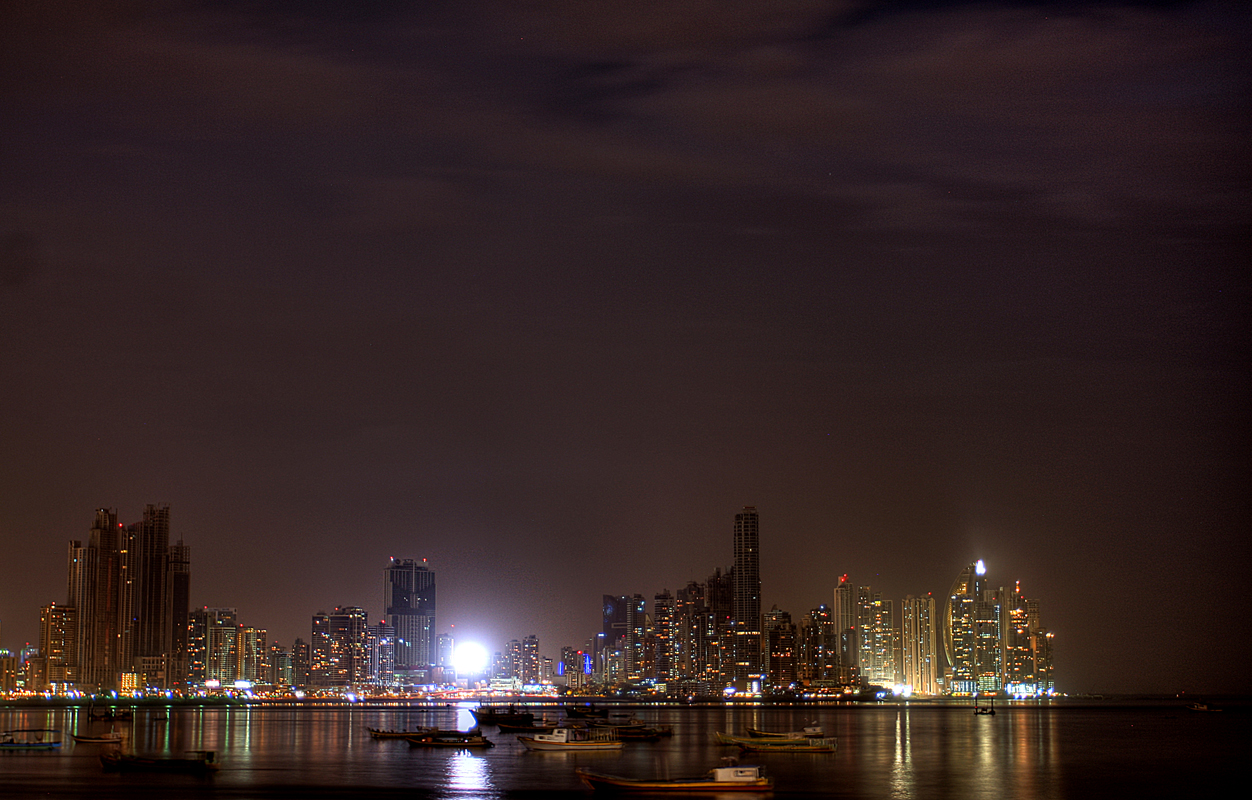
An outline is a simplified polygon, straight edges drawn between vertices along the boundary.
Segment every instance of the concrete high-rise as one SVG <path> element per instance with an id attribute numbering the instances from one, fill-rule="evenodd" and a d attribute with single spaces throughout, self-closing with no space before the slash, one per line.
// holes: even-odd
<path id="1" fill-rule="evenodd" d="M 936 605 L 934 597 L 929 594 L 925 596 L 906 596 L 902 605 L 901 621 L 902 683 L 912 687 L 913 694 L 934 695 L 939 693 L 939 662 L 938 658 Z"/>
<path id="2" fill-rule="evenodd" d="M 179 539 L 178 543 L 169 547 L 166 588 L 168 596 L 169 625 L 170 629 L 169 662 L 169 686 L 176 688 L 185 685 L 189 670 L 188 649 L 189 645 L 190 599 L 190 548 Z"/>
<path id="3" fill-rule="evenodd" d="M 437 659 L 436 646 L 436 586 L 435 573 L 427 564 L 426 560 L 400 559 L 392 558 L 384 571 L 384 616 L 388 625 L 394 628 L 395 644 L 394 667 L 396 679 L 402 683 L 420 683 L 425 681 Z"/>
<path id="4" fill-rule="evenodd" d="M 838 650 L 839 664 L 844 673 L 851 676 L 853 669 L 859 666 L 859 642 L 857 626 L 858 615 L 856 600 L 857 596 L 846 572 L 840 578 L 839 584 L 835 587 L 832 608 L 832 615 L 838 639 Z"/>
<path id="5" fill-rule="evenodd" d="M 77 609 L 52 603 L 41 608 L 39 650 L 46 664 L 46 679 L 48 687 L 55 691 L 62 691 L 77 684 L 78 659 L 76 649 Z"/>
<path id="6" fill-rule="evenodd" d="M 733 572 L 734 602 L 733 610 L 734 628 L 734 664 L 732 676 L 738 689 L 746 689 L 763 677 L 762 662 L 762 638 L 759 517 L 755 507 L 745 506 L 742 512 L 735 515 L 734 534 L 734 568 Z"/>
<path id="7" fill-rule="evenodd" d="M 186 674 L 182 652 L 185 647 L 189 551 L 184 545 L 169 547 L 170 520 L 169 505 L 146 505 L 142 520 L 129 526 L 120 525 L 115 509 L 98 508 L 88 541 L 70 541 L 68 556 L 67 605 L 77 608 L 78 623 L 75 636 L 81 686 L 89 690 L 118 689 L 122 674 L 132 675 L 128 680 L 140 688 L 166 688 L 180 683 Z"/>
<path id="8" fill-rule="evenodd" d="M 368 683 L 369 667 L 367 640 L 367 630 L 368 624 L 366 612 L 358 607 L 336 607 L 331 613 L 319 612 L 313 616 L 311 650 L 310 683 L 316 686 L 328 688 L 354 688 Z"/>

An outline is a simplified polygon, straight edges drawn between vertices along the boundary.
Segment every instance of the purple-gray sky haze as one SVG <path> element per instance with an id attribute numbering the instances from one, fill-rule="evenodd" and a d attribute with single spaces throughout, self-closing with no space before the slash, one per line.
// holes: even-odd
<path id="1" fill-rule="evenodd" d="M 763 601 L 799 616 L 830 599 L 839 574 L 893 596 L 946 591 L 965 564 L 983 557 L 994 583 L 1020 581 L 1056 635 L 1058 683 L 1066 691 L 1240 690 L 1252 646 L 1232 629 L 1249 581 L 1249 506 L 1249 10 L 1237 2 L 821 2 L 521 0 L 404 3 L 18 2 L 0 10 L 0 547 L 0 647 L 37 639 L 38 606 L 65 599 L 65 542 L 86 537 L 97 506 L 136 522 L 147 502 L 170 503 L 175 537 L 192 546 L 192 603 L 228 607 L 284 644 L 308 635 L 311 614 L 342 604 L 382 613 L 382 570 L 389 556 L 427 558 L 438 572 L 440 629 L 493 648 L 533 633 L 547 656 L 597 630 L 600 594 L 671 591 L 730 563 L 733 513 L 751 504 L 761 511 Z"/>

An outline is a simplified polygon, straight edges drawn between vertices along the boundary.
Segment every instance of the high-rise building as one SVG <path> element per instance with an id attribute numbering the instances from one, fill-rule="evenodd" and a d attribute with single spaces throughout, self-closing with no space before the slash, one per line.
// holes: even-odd
<path id="1" fill-rule="evenodd" d="M 291 686 L 300 688 L 310 685 L 311 661 L 312 657 L 309 643 L 298 637 L 294 641 L 291 651 Z"/>
<path id="2" fill-rule="evenodd" d="M 211 608 L 205 607 L 191 612 L 193 631 L 203 630 L 205 646 L 204 659 L 204 685 L 231 687 L 240 677 L 240 629 L 237 619 L 237 611 L 233 608 Z"/>
<path id="3" fill-rule="evenodd" d="M 899 646 L 899 632 L 895 616 L 894 601 L 882 599 L 881 592 L 875 592 L 869 587 L 860 587 L 858 591 L 859 607 L 860 672 L 863 679 L 871 684 L 889 687 L 899 683 L 897 663 L 897 653 Z"/>
<path id="4" fill-rule="evenodd" d="M 799 644 L 798 677 L 803 680 L 818 683 L 830 684 L 838 682 L 840 676 L 839 669 L 838 638 L 833 613 L 830 607 L 822 604 L 812 610 L 802 618 L 799 633 Z"/>
<path id="5" fill-rule="evenodd" d="M 735 515 L 734 536 L 734 664 L 732 677 L 739 688 L 748 688 L 752 682 L 760 680 L 763 675 L 762 665 L 761 604 L 759 517 L 755 507 L 745 506 L 742 512 Z"/>
<path id="6" fill-rule="evenodd" d="M 976 597 L 981 595 L 981 585 L 985 571 L 985 566 L 981 560 L 969 565 L 959 573 L 949 593 L 945 607 L 943 619 L 944 653 L 948 669 L 948 690 L 950 694 L 971 695 L 976 692 L 976 679 L 975 654 L 976 646 L 974 605 Z"/>
<path id="7" fill-rule="evenodd" d="M 767 644 L 767 675 L 770 686 L 776 689 L 787 689 L 798 682 L 797 661 L 797 629 L 789 613 L 774 606 L 771 610 L 765 613 L 763 619 L 763 635 Z"/>
<path id="8" fill-rule="evenodd" d="M 276 642 L 270 645 L 269 660 L 270 670 L 269 683 L 275 686 L 289 687 L 293 685 L 293 661 L 291 651 Z"/>
<path id="9" fill-rule="evenodd" d="M 1002 619 L 1004 623 L 1003 652 L 1004 667 L 1003 686 L 1007 693 L 1019 696 L 1034 696 L 1050 694 L 1053 690 L 1051 655 L 1052 635 L 1042 625 L 1039 614 L 1038 602 L 1024 597 L 1018 581 L 1011 592 L 1000 590 L 1003 600 Z"/>
<path id="10" fill-rule="evenodd" d="M 939 693 L 939 682 L 940 677 L 938 655 L 936 605 L 933 595 L 924 596 L 907 595 L 902 604 L 901 617 L 901 681 L 912 688 L 913 693 L 923 695 L 935 695 Z"/>
<path id="11" fill-rule="evenodd" d="M 168 505 L 147 504 L 141 521 L 128 526 L 123 531 L 121 554 L 120 606 L 121 620 L 119 647 L 121 664 L 124 669 L 133 669 L 140 658 L 167 658 L 172 650 L 172 618 L 168 593 L 170 510 Z"/>
<path id="12" fill-rule="evenodd" d="M 336 607 L 331 613 L 319 612 L 313 616 L 311 649 L 310 682 L 315 686 L 326 688 L 355 688 L 368 683 L 368 657 L 366 645 L 367 614 L 360 607 Z"/>
<path id="13" fill-rule="evenodd" d="M 169 545 L 170 521 L 169 505 L 146 505 L 141 521 L 125 527 L 118 522 L 115 509 L 98 508 L 88 542 L 70 541 L 68 557 L 67 605 L 78 609 L 77 651 L 80 684 L 88 690 L 118 689 L 123 672 L 137 687 L 166 688 L 181 681 L 185 673 L 182 654 L 186 632 L 186 591 L 189 579 L 189 550 L 180 544 L 172 550 Z"/>
<path id="14" fill-rule="evenodd" d="M 859 664 L 859 643 L 857 625 L 858 618 L 856 596 L 853 585 L 849 581 L 849 577 L 846 573 L 841 576 L 838 584 L 835 588 L 832 608 L 832 615 L 838 641 L 838 649 L 839 665 L 850 678 Z"/>
<path id="15" fill-rule="evenodd" d="M 676 652 L 678 640 L 676 628 L 676 604 L 674 596 L 666 588 L 654 596 L 653 610 L 653 635 L 655 640 L 654 675 L 659 682 L 668 682 L 678 677 Z"/>
<path id="16" fill-rule="evenodd" d="M 78 609 L 77 647 L 80 664 L 80 682 L 83 688 L 90 691 L 109 690 L 117 687 L 121 669 L 118 650 L 120 555 L 121 528 L 115 509 L 101 508 L 97 510 L 87 542 L 71 541 L 69 545 L 67 604 Z"/>
<path id="17" fill-rule="evenodd" d="M 384 615 L 388 624 L 395 629 L 395 672 L 398 680 L 408 684 L 424 682 L 437 659 L 436 646 L 436 588 L 435 573 L 425 561 L 392 558 L 384 571 Z"/>
<path id="18" fill-rule="evenodd" d="M 541 663 L 539 652 L 539 641 L 533 633 L 522 640 L 509 640 L 502 656 L 501 677 L 519 682 L 523 685 L 539 684 Z"/>
<path id="19" fill-rule="evenodd" d="M 969 565 L 959 574 L 950 591 L 945 608 L 943 629 L 945 654 L 949 671 L 948 691 L 952 694 L 969 695 L 999 691 L 1002 686 L 1002 647 L 1001 606 L 997 592 L 986 585 L 986 566 L 980 560 Z"/>
<path id="20" fill-rule="evenodd" d="M 368 625 L 366 631 L 366 642 L 368 653 L 368 682 L 372 685 L 382 687 L 392 687 L 395 683 L 395 629 L 384 621 L 376 625 Z"/>
<path id="21" fill-rule="evenodd" d="M 239 662 L 238 671 L 236 680 L 242 680 L 253 684 L 270 682 L 269 649 L 267 643 L 267 631 L 263 629 L 240 625 L 237 634 Z"/>
<path id="22" fill-rule="evenodd" d="M 77 654 L 77 609 L 67 606 L 58 606 L 54 603 L 41 607 L 40 622 L 40 654 L 46 660 L 47 668 L 46 680 L 49 690 L 61 692 L 77 684 L 78 659 Z"/>
<path id="23" fill-rule="evenodd" d="M 188 645 L 190 602 L 190 548 L 180 539 L 178 543 L 169 547 L 168 562 L 167 588 L 171 635 L 169 653 L 170 687 L 177 688 L 186 684 L 189 670 Z"/>

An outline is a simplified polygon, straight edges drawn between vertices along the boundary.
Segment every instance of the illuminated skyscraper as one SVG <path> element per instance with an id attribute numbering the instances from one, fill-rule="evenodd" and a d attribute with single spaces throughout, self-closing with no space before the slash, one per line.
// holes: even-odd
<path id="1" fill-rule="evenodd" d="M 368 625 L 366 631 L 366 643 L 369 663 L 368 667 L 369 683 L 376 686 L 387 687 L 393 686 L 395 682 L 394 666 L 395 654 L 395 629 L 383 621 L 376 625 Z"/>
<path id="2" fill-rule="evenodd" d="M 1000 691 L 1003 684 L 1003 633 L 1000 598 L 997 592 L 987 587 L 985 582 L 986 566 L 980 560 L 968 566 L 959 574 L 950 591 L 944 614 L 945 655 L 948 661 L 950 680 L 948 690 L 951 694 L 967 695 Z"/>
<path id="3" fill-rule="evenodd" d="M 312 627 L 310 682 L 316 686 L 332 688 L 354 688 L 368 683 L 368 655 L 366 643 L 367 616 L 365 611 L 358 607 L 337 607 L 330 613 L 320 612 L 313 616 Z"/>
<path id="4" fill-rule="evenodd" d="M 899 682 L 897 655 L 899 644 L 899 634 L 893 601 L 883 599 L 880 592 L 875 592 L 869 587 L 861 587 L 857 594 L 860 600 L 858 629 L 860 645 L 860 673 L 863 679 L 875 685 L 890 687 Z"/>
<path id="5" fill-rule="evenodd" d="M 420 562 L 410 559 L 392 559 L 384 571 L 384 613 L 387 623 L 395 629 L 395 671 L 397 680 L 403 683 L 419 683 L 425 681 L 431 668 L 436 663 L 436 589 L 435 574 L 424 559 Z"/>
<path id="6" fill-rule="evenodd" d="M 853 585 L 849 581 L 849 576 L 845 573 L 840 578 L 839 584 L 835 587 L 832 608 L 832 615 L 838 641 L 839 664 L 843 673 L 850 677 L 859 663 L 859 644 L 857 626 L 856 596 Z"/>
<path id="7" fill-rule="evenodd" d="M 735 516 L 734 537 L 734 606 L 733 610 L 734 628 L 734 664 L 732 678 L 740 688 L 747 688 L 750 683 L 762 678 L 762 637 L 759 523 L 759 517 L 755 507 L 746 506 Z"/>
<path id="8" fill-rule="evenodd" d="M 81 667 L 79 676 L 82 687 L 95 690 L 117 688 L 122 673 L 132 674 L 138 687 L 166 688 L 181 681 L 185 673 L 182 643 L 186 634 L 186 590 L 189 578 L 189 550 L 184 546 L 169 547 L 170 517 L 169 505 L 146 505 L 141 521 L 125 527 L 118 523 L 115 509 L 98 508 L 88 542 L 70 541 L 68 556 L 67 604 L 78 609 L 77 651 Z"/>
<path id="9" fill-rule="evenodd" d="M 40 623 L 40 653 L 47 666 L 46 680 L 49 687 L 56 691 L 62 691 L 76 684 L 78 667 L 76 631 L 77 627 L 77 611 L 74 607 L 60 606 L 53 603 L 41 608 Z"/>
<path id="10" fill-rule="evenodd" d="M 977 630 L 975 604 L 983 592 L 983 584 L 986 571 L 984 563 L 980 560 L 967 566 L 957 577 L 949 593 L 945 607 L 943 622 L 944 650 L 949 672 L 948 691 L 953 694 L 972 695 L 978 690 L 976 676 Z"/>
<path id="11" fill-rule="evenodd" d="M 763 636 L 765 640 L 768 657 L 767 666 L 767 675 L 770 686 L 776 689 L 787 689 L 798 681 L 797 664 L 797 629 L 789 613 L 775 606 L 763 616 Z"/>
<path id="12" fill-rule="evenodd" d="M 936 606 L 934 597 L 929 594 L 925 596 L 906 596 L 902 605 L 901 622 L 902 682 L 911 687 L 914 693 L 924 695 L 938 695 L 939 664 L 936 637 Z"/>
<path id="13" fill-rule="evenodd" d="M 676 655 L 678 642 L 676 626 L 676 601 L 667 588 L 654 596 L 653 617 L 653 624 L 655 643 L 654 672 L 656 679 L 663 682 L 677 678 L 677 662 Z"/>

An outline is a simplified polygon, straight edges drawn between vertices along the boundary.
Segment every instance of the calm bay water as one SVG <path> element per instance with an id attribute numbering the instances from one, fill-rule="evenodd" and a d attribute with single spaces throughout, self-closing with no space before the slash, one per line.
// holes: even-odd
<path id="1" fill-rule="evenodd" d="M 840 741 L 837 754 L 772 754 L 744 757 L 744 762 L 764 764 L 777 781 L 773 797 L 1031 799 L 1109 796 L 1193 798 L 1224 790 L 1239 777 L 1251 737 L 1245 727 L 1249 717 L 1238 708 L 1199 714 L 1176 705 L 1004 707 L 993 717 L 975 717 L 968 707 L 916 705 L 793 709 L 639 709 L 639 719 L 673 726 L 676 735 L 656 743 L 628 743 L 621 753 L 531 753 L 492 726 L 484 730 L 497 746 L 485 751 L 414 750 L 403 740 L 373 740 L 365 728 L 473 727 L 468 709 L 431 713 L 397 710 L 266 710 L 174 708 L 163 722 L 157 710 L 139 710 L 133 722 L 118 723 L 134 752 L 175 754 L 194 749 L 218 750 L 222 770 L 212 777 L 104 773 L 98 760 L 102 745 L 75 744 L 67 734 L 107 732 L 109 722 L 88 722 L 85 709 L 0 709 L 0 730 L 51 727 L 65 731 L 66 745 L 59 751 L 0 754 L 0 796 L 17 798 L 296 797 L 518 798 L 523 797 L 591 797 L 574 776 L 575 766 L 633 777 L 685 777 L 699 775 L 735 751 L 713 742 L 715 731 L 740 731 L 746 726 L 789 731 L 817 719 Z"/>

